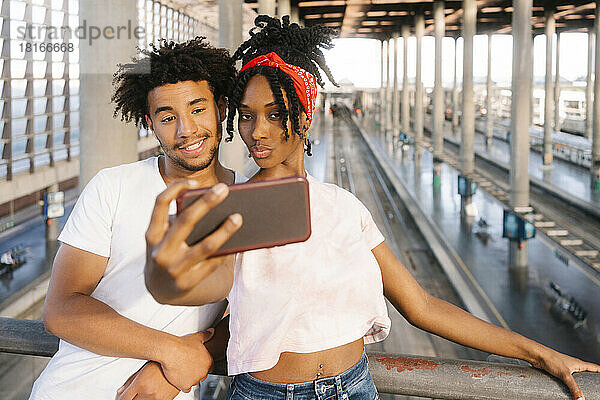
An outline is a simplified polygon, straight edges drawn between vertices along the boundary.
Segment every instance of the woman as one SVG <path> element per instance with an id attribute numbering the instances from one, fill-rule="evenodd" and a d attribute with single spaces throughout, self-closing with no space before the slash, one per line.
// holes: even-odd
<path id="1" fill-rule="evenodd" d="M 230 338 L 227 350 L 229 373 L 234 376 L 228 395 L 228 399 L 311 399 L 316 397 L 331 399 L 377 399 L 378 395 L 368 371 L 363 344 L 383 340 L 391 328 L 384 301 L 384 295 L 413 325 L 461 344 L 504 356 L 523 359 L 563 380 L 576 400 L 584 397 L 570 374 L 577 371 L 600 371 L 599 366 L 564 355 L 517 334 L 489 324 L 446 302 L 431 296 L 417 283 L 388 247 L 366 208 L 353 195 L 334 185 L 320 183 L 304 171 L 304 152 L 311 152 L 306 133 L 312 120 L 318 82 L 322 86 L 319 66 L 333 82 L 320 49 L 330 47 L 334 31 L 322 26 L 306 28 L 266 16 L 258 16 L 250 39 L 242 44 L 233 57 L 242 60 L 243 65 L 230 97 L 227 131 L 232 138 L 235 112 L 239 113 L 238 126 L 241 136 L 260 169 L 251 181 L 300 175 L 309 181 L 312 235 L 306 242 L 238 254 L 233 267 L 220 267 L 216 273 L 195 281 L 189 290 L 181 289 L 180 295 L 170 298 L 173 303 L 203 302 L 227 296 L 231 304 Z"/>

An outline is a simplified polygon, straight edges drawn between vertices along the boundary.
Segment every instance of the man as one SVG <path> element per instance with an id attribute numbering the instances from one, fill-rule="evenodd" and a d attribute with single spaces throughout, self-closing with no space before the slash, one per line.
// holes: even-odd
<path id="1" fill-rule="evenodd" d="M 186 43 L 163 42 L 142 53 L 143 57 L 120 67 L 114 79 L 116 89 L 112 99 L 116 104 L 115 116 L 121 114 L 121 119 L 152 130 L 159 141 L 165 155 L 100 171 L 84 189 L 59 238 L 62 244 L 55 258 L 44 310 L 44 322 L 47 330 L 61 338 L 59 349 L 34 385 L 30 399 L 112 399 L 126 379 L 142 368 L 159 369 L 171 385 L 165 389 L 177 394 L 180 390 L 188 392 L 179 394 L 178 399 L 194 398 L 195 385 L 205 377 L 212 364 L 209 350 L 222 354 L 221 343 L 202 345 L 213 333 L 204 331 L 221 318 L 226 306 L 223 302 L 203 307 L 168 306 L 157 303 L 147 291 L 144 282 L 144 269 L 146 250 L 145 233 L 158 195 L 169 186 L 190 188 L 212 186 L 220 182 L 231 184 L 244 178 L 223 167 L 217 158 L 226 106 L 226 93 L 235 75 L 235 67 L 226 50 L 216 49 L 199 37 Z M 227 224 L 223 228 L 235 232 L 236 224 Z"/>

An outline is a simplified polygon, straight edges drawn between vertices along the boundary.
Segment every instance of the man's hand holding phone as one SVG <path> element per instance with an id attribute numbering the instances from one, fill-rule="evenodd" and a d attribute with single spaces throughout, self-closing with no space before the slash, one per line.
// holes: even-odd
<path id="1" fill-rule="evenodd" d="M 145 278 L 146 286 L 158 302 L 181 305 L 196 305 L 217 302 L 226 296 L 231 285 L 232 279 L 220 279 L 212 276 L 219 272 L 219 267 L 228 266 L 223 272 L 228 277 L 232 272 L 233 256 L 211 257 L 242 225 L 242 216 L 238 213 L 230 215 L 220 227 L 195 245 L 188 246 L 186 240 L 197 222 L 213 208 L 224 200 L 228 194 L 228 186 L 221 183 L 216 185 L 179 214 L 170 222 L 169 217 L 169 206 L 182 192 L 198 188 L 198 183 L 193 180 L 180 180 L 171 183 L 157 198 L 149 226 L 146 233 L 147 253 L 145 269 Z M 215 286 L 212 282 L 220 283 Z M 202 281 L 206 285 L 199 285 Z"/>

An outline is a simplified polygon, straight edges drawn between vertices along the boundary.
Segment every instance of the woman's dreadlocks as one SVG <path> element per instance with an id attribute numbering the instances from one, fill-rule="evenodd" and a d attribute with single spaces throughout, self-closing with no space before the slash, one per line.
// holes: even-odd
<path id="1" fill-rule="evenodd" d="M 332 40 L 336 35 L 335 30 L 319 25 L 304 28 L 295 23 L 290 23 L 289 16 L 283 16 L 282 20 L 266 15 L 260 15 L 255 20 L 255 27 L 250 32 L 251 37 L 241 45 L 233 55 L 233 60 L 242 60 L 242 65 L 259 56 L 274 52 L 287 63 L 300 67 L 313 75 L 320 86 L 325 86 L 319 69 L 323 71 L 331 82 L 337 86 L 327 65 L 321 49 L 329 49 L 333 47 Z M 238 75 L 229 96 L 227 124 L 228 141 L 232 141 L 234 119 L 248 81 L 255 75 L 265 76 L 268 81 L 277 105 L 282 116 L 282 123 L 286 139 L 290 139 L 286 124 L 289 118 L 292 124 L 292 129 L 302 138 L 300 131 L 299 120 L 300 114 L 305 110 L 298 97 L 291 77 L 279 69 L 265 66 L 255 66 L 245 70 Z M 306 141 L 306 153 L 311 156 L 311 147 L 310 142 Z M 285 105 L 282 89 L 285 91 L 289 106 L 289 110 Z"/>

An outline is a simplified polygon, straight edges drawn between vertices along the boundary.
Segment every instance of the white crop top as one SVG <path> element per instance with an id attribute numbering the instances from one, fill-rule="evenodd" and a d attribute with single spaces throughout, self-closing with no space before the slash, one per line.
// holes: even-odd
<path id="1" fill-rule="evenodd" d="M 352 194 L 335 185 L 321 183 L 308 174 L 312 234 L 307 241 L 266 249 L 248 251 L 237 255 L 234 268 L 234 282 L 228 297 L 230 304 L 230 337 L 227 353 L 229 375 L 266 370 L 276 365 L 282 352 L 309 353 L 329 349 L 352 342 L 362 337 L 366 343 L 379 342 L 387 337 L 391 324 L 385 303 L 380 269 L 371 250 L 384 240 L 366 207 Z"/>

